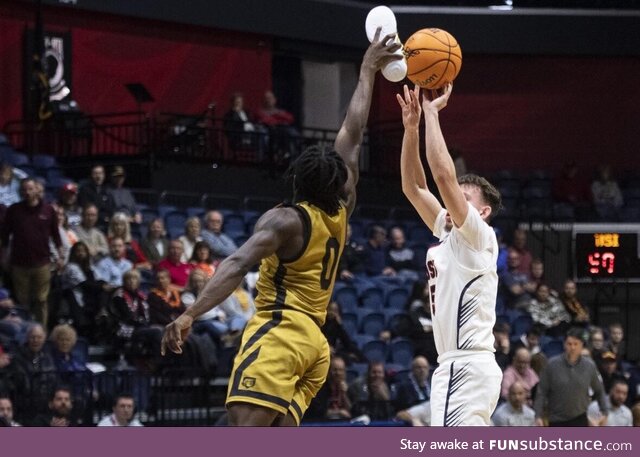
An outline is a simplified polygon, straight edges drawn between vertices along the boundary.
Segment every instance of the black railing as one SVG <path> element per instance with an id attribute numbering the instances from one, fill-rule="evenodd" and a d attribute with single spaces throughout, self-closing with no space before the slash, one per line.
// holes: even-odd
<path id="1" fill-rule="evenodd" d="M 224 403 L 228 380 L 222 377 L 209 376 L 198 370 L 179 369 L 165 370 L 157 374 L 148 374 L 131 369 L 93 373 L 89 370 L 70 372 L 46 372 L 26 374 L 17 373 L 7 374 L 0 373 L 0 379 L 3 385 L 12 386 L 9 393 L 13 400 L 16 420 L 23 425 L 30 425 L 36 416 L 47 412 L 48 397 L 55 388 L 62 385 L 72 389 L 73 415 L 83 427 L 97 424 L 101 418 L 111 413 L 113 400 L 118 393 L 126 392 L 132 395 L 135 401 L 137 416 L 144 424 L 161 426 L 172 425 L 213 425 L 224 413 Z"/>

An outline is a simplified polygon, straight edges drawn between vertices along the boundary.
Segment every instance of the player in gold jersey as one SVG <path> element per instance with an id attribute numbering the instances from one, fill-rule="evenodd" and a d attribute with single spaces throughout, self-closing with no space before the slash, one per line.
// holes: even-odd
<path id="1" fill-rule="evenodd" d="M 194 320 L 220 303 L 233 292 L 253 265 L 261 261 L 256 302 L 257 312 L 246 326 L 230 379 L 227 400 L 230 424 L 252 426 L 299 425 L 310 402 L 325 381 L 329 365 L 329 346 L 320 329 L 324 322 L 335 280 L 337 265 L 345 243 L 347 220 L 355 205 L 355 189 L 359 174 L 359 152 L 369 113 L 376 72 L 392 60 L 401 58 L 393 53 L 398 49 L 394 34 L 381 38 L 378 30 L 362 61 L 358 83 L 332 150 L 313 148 L 306 149 L 291 166 L 289 172 L 293 180 L 295 205 L 277 207 L 265 213 L 256 224 L 254 233 L 237 252 L 223 261 L 192 307 L 166 327 L 162 342 L 162 354 L 169 350 L 178 353 Z"/>

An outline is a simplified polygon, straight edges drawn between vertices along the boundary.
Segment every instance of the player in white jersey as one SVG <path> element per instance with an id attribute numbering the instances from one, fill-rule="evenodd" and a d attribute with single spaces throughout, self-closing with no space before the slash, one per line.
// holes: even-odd
<path id="1" fill-rule="evenodd" d="M 421 109 L 418 86 L 412 91 L 404 85 L 404 97 L 397 95 L 402 111 L 405 130 L 402 145 L 401 166 L 403 191 L 424 221 L 441 242 L 427 252 L 427 268 L 433 329 L 439 364 L 432 378 L 431 413 L 432 425 L 448 426 L 465 425 L 490 425 L 490 419 L 499 398 L 502 373 L 495 360 L 493 329 L 495 322 L 495 306 L 498 282 L 496 267 L 498 245 L 494 231 L 487 223 L 491 216 L 496 214 L 501 205 L 499 192 L 485 179 L 475 175 L 457 177 L 439 125 L 439 111 L 446 106 L 453 89 L 450 83 L 443 90 L 433 94 L 433 100 L 424 96 Z M 428 188 L 424 171 L 419 155 L 419 123 L 424 110 L 427 161 L 444 204 L 444 208 Z"/>

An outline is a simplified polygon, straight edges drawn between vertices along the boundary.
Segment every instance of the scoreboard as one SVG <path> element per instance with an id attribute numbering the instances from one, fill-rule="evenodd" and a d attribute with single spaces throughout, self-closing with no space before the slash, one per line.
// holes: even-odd
<path id="1" fill-rule="evenodd" d="M 574 261 L 575 280 L 579 282 L 603 281 L 614 282 L 619 280 L 624 281 L 640 282 L 640 254 L 639 249 L 640 225 L 634 224 L 575 224 L 573 229 Z"/>

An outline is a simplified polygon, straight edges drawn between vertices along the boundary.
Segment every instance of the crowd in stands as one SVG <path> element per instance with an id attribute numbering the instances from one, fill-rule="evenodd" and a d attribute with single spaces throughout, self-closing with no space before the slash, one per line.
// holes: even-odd
<path id="1" fill-rule="evenodd" d="M 191 306 L 221 260 L 235 251 L 255 221 L 255 214 L 231 214 L 221 209 L 181 215 L 178 227 L 172 218 L 176 212 L 162 213 L 139 204 L 125 184 L 126 169 L 94 165 L 86 181 L 77 184 L 65 179 L 56 189 L 5 161 L 0 168 L 0 234 L 3 274 L 0 292 L 0 415 L 6 424 L 65 426 L 93 422 L 82 413 L 92 401 L 109 401 L 114 411 L 98 425 L 140 425 L 133 413 L 139 396 L 121 394 L 96 382 L 95 365 L 87 362 L 86 346 L 100 346 L 113 356 L 107 370 L 125 367 L 153 375 L 167 368 L 188 367 L 216 375 L 221 351 L 237 348 L 243 328 L 254 313 L 255 273 L 220 306 L 199 318 L 187 340 L 183 357 L 159 357 L 162 328 Z M 396 221 L 355 218 L 349 226 L 348 241 L 339 265 L 334 295 L 323 330 L 333 350 L 329 377 L 304 419 L 308 422 L 347 421 L 358 423 L 396 420 L 415 425 L 429 425 L 430 376 L 437 363 L 424 263 L 425 251 L 437 240 L 418 221 Z M 493 416 L 495 425 L 533 425 L 539 417 L 548 417 L 554 383 L 547 367 L 567 352 L 568 333 L 580 329 L 580 357 L 591 359 L 602 383 L 600 402 L 588 407 L 591 424 L 631 425 L 631 407 L 637 400 L 640 370 L 626 358 L 623 326 L 615 324 L 603 329 L 593 324 L 589 306 L 581 302 L 577 284 L 568 278 L 558 292 L 548 284 L 543 263 L 527 249 L 527 232 L 518 229 L 506 234 L 496 228 L 501 250 L 498 259 L 500 286 L 496 308 L 496 358 L 504 373 L 500 405 Z M 277 109 L 274 95 L 268 92 L 259 120 L 268 127 L 268 138 L 281 142 L 275 149 L 286 151 L 296 133 L 288 128 L 293 121 Z M 604 169 L 592 186 L 593 206 L 602 218 L 616 219 L 610 211 L 621 198 L 620 186 L 611 184 L 611 172 Z M 252 132 L 238 95 L 228 122 L 243 122 L 243 132 Z M 568 166 L 566 178 L 552 185 L 554 189 L 576 178 L 574 168 Z M 586 204 L 585 193 L 571 197 L 574 209 Z M 225 226 L 225 215 L 242 225 Z M 602 214 L 597 198 L 608 199 Z M 545 394 L 537 396 L 542 383 Z"/>

